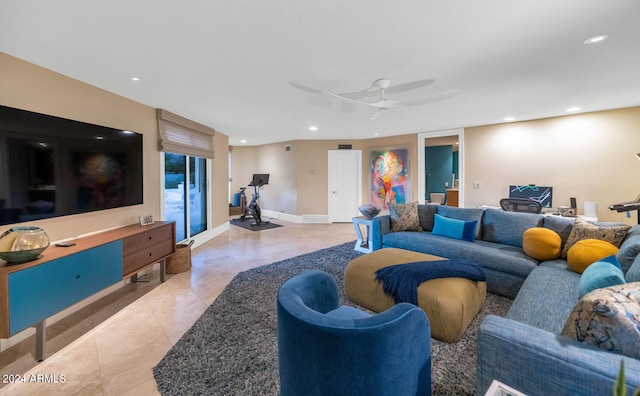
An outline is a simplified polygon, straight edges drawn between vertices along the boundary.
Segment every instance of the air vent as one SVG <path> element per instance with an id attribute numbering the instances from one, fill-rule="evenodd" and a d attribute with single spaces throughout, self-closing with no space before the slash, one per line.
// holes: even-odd
<path id="1" fill-rule="evenodd" d="M 352 149 L 352 145 L 350 144 L 339 144 L 338 147 L 338 149 L 345 149 L 349 150 Z"/>

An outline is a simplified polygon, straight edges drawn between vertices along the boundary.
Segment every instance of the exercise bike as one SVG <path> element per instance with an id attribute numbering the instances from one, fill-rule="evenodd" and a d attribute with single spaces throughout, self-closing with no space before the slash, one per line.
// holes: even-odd
<path id="1" fill-rule="evenodd" d="M 260 197 L 258 190 L 268 183 L 268 175 L 258 175 L 254 175 L 252 180 L 248 185 L 254 187 L 254 193 L 249 205 L 246 204 L 246 195 L 245 193 L 246 187 L 240 187 L 240 197 L 242 214 L 239 220 L 242 221 L 253 219 L 255 221 L 250 226 L 257 226 L 262 224 L 261 214 L 261 210 L 257 202 Z"/>

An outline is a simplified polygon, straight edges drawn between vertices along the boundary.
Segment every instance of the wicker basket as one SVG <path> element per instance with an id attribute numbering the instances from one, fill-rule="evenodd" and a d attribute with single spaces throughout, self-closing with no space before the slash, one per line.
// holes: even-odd
<path id="1" fill-rule="evenodd" d="M 193 240 L 188 243 L 182 243 L 176 244 L 176 253 L 166 259 L 166 274 L 174 274 L 183 272 L 188 271 L 191 267 L 191 247 L 194 242 Z"/>

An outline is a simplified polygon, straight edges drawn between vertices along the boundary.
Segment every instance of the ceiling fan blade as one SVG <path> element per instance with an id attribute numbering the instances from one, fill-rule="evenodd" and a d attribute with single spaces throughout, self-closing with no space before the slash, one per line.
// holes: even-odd
<path id="1" fill-rule="evenodd" d="M 332 92 L 326 91 L 323 92 L 323 93 L 330 96 L 337 98 L 346 102 L 364 105 L 375 108 L 380 107 L 375 104 L 367 102 L 357 100 L 346 97 L 343 96 Z"/>
<path id="2" fill-rule="evenodd" d="M 322 94 L 324 92 L 323 91 L 305 86 L 301 84 L 300 84 L 290 81 L 289 84 L 290 85 L 295 88 L 302 91 L 310 93 L 318 94 Z"/>
<path id="3" fill-rule="evenodd" d="M 403 92 L 424 87 L 431 84 L 436 80 L 430 79 L 420 80 L 398 85 L 396 86 L 391 86 L 385 90 L 385 94 L 391 94 Z M 380 94 L 380 90 L 375 81 L 371 86 L 363 90 L 351 92 L 342 93 L 338 93 L 338 95 L 355 99 L 359 99 L 369 97 L 377 96 Z"/>
<path id="4" fill-rule="evenodd" d="M 457 90 L 450 90 L 437 93 L 430 95 L 418 99 L 402 102 L 396 103 L 396 107 L 401 107 L 422 105 L 431 103 L 447 99 L 456 95 L 461 91 L 456 89 Z"/>
<path id="5" fill-rule="evenodd" d="M 402 84 L 393 86 L 393 85 L 386 89 L 385 92 L 387 94 L 393 94 L 403 92 L 420 88 L 427 86 L 433 83 L 436 80 L 430 79 L 420 80 Z"/>

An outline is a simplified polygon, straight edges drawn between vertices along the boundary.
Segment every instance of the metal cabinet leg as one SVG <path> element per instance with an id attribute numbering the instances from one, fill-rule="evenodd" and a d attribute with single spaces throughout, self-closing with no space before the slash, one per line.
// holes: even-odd
<path id="1" fill-rule="evenodd" d="M 42 321 L 36 324 L 36 361 L 43 361 L 46 357 L 46 319 L 43 319 Z"/>
<path id="2" fill-rule="evenodd" d="M 161 282 L 165 282 L 166 264 L 166 259 L 164 259 L 160 261 L 160 278 Z"/>

